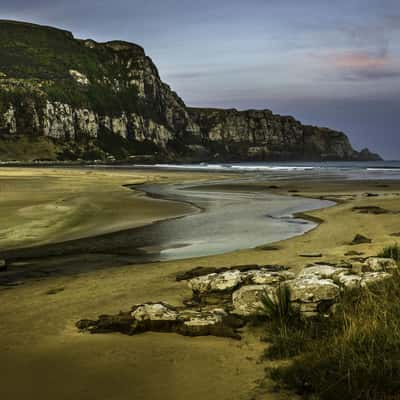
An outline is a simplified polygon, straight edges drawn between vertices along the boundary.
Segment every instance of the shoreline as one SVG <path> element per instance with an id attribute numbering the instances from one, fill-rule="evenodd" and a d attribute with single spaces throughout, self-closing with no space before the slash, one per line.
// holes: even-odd
<path id="1" fill-rule="evenodd" d="M 0 285 L 12 285 L 14 281 L 25 281 L 35 276 L 35 270 L 37 264 L 42 261 L 55 265 L 59 264 L 58 258 L 62 259 L 66 257 L 78 257 L 74 264 L 78 264 L 80 258 L 84 259 L 85 254 L 93 255 L 98 254 L 102 257 L 107 254 L 124 255 L 128 257 L 131 264 L 140 264 L 153 262 L 174 261 L 181 259 L 194 259 L 205 257 L 264 246 L 270 245 L 282 240 L 277 237 L 270 240 L 265 239 L 262 243 L 248 243 L 248 247 L 235 248 L 231 250 L 212 252 L 202 255 L 190 255 L 163 259 L 156 249 L 151 252 L 142 250 L 144 242 L 141 238 L 144 231 L 157 230 L 161 225 L 165 226 L 184 218 L 192 217 L 198 214 L 209 212 L 206 207 L 201 207 L 194 196 L 192 201 L 187 199 L 188 194 L 179 197 L 178 191 L 188 189 L 190 198 L 190 191 L 194 190 L 198 193 L 203 193 L 204 187 L 209 187 L 210 181 L 204 184 L 191 182 L 188 187 L 183 186 L 173 190 L 173 184 L 166 188 L 167 183 L 154 185 L 150 188 L 143 183 L 122 185 L 129 189 L 142 192 L 146 197 L 163 201 L 187 205 L 193 208 L 194 212 L 187 211 L 187 213 L 152 221 L 134 228 L 59 242 L 27 247 L 21 247 L 0 251 L 0 258 L 4 259 L 9 267 L 9 272 L 0 275 Z M 314 226 L 305 228 L 300 232 L 293 231 L 288 237 L 283 239 L 288 240 L 294 237 L 303 235 L 318 226 L 319 220 L 306 213 L 324 208 L 321 203 L 318 208 L 313 207 L 307 211 L 292 212 L 289 216 L 284 218 L 280 215 L 267 217 L 282 224 L 289 229 L 289 223 L 296 220 L 313 222 Z M 93 265 L 89 268 L 85 267 L 59 270 L 58 274 L 65 275 L 88 272 L 97 266 Z M 197 239 L 193 238 L 184 243 L 162 248 L 162 251 L 172 251 L 176 248 L 184 248 Z M 228 193 L 233 196 L 239 192 L 235 188 L 240 190 L 240 184 L 234 185 Z M 24 261 L 24 268 L 17 270 L 12 267 Z M 216 193 L 221 193 L 218 183 L 212 186 Z M 161 248 L 161 242 L 150 245 L 154 249 Z M 279 198 L 278 194 L 271 194 L 272 198 Z M 268 229 L 268 221 L 266 220 L 264 229 Z M 308 200 L 305 198 L 298 198 L 303 202 Z M 327 204 L 326 207 L 330 207 L 335 204 Z M 302 208 L 299 203 L 295 208 Z M 49 278 L 53 276 L 50 272 Z"/>
<path id="2" fill-rule="evenodd" d="M 268 189 L 269 182 L 260 186 L 260 190 L 270 190 L 274 193 L 288 193 L 295 188 L 303 196 L 326 196 L 332 199 L 345 200 L 332 207 L 310 212 L 311 217 L 324 220 L 317 228 L 304 235 L 281 241 L 272 245 L 275 249 L 248 249 L 220 255 L 191 259 L 132 265 L 122 257 L 118 268 L 99 269 L 71 276 L 57 276 L 42 280 L 30 281 L 23 285 L 0 291 L 1 302 L 0 317 L 3 321 L 0 338 L 0 373 L 4 380 L 0 393 L 5 398 L 24 399 L 29 396 L 46 400 L 55 398 L 66 400 L 87 393 L 98 399 L 111 398 L 121 400 L 134 396 L 136 400 L 166 399 L 176 400 L 217 398 L 221 400 L 264 399 L 273 400 L 292 399 L 291 395 L 273 392 L 272 384 L 259 388 L 259 381 L 265 378 L 264 369 L 276 362 L 260 363 L 258 361 L 266 346 L 259 339 L 263 332 L 251 329 L 244 331 L 242 341 L 211 337 L 190 338 L 171 334 L 148 333 L 131 337 L 117 334 L 95 336 L 77 333 L 74 323 L 81 318 L 95 318 L 101 314 L 114 314 L 135 304 L 158 300 L 178 305 L 191 294 L 186 284 L 175 280 L 176 274 L 198 266 L 226 267 L 243 264 L 282 264 L 296 272 L 312 261 L 327 262 L 349 260 L 353 257 L 344 255 L 350 250 L 357 250 L 364 257 L 377 254 L 383 246 L 397 241 L 392 234 L 400 230 L 400 182 L 386 183 L 388 187 L 378 187 L 382 182 L 310 182 L 297 180 L 278 182 L 279 189 Z M 359 213 L 352 209 L 357 206 L 378 206 L 388 212 L 380 215 Z M 372 238 L 372 243 L 353 246 L 348 244 L 357 232 Z M 298 254 L 318 252 L 323 256 L 318 258 L 304 259 Z M 37 385 L 43 378 L 45 370 L 48 376 L 47 385 Z M 63 263 L 67 268 L 75 260 L 67 256 Z M 111 259 L 105 257 L 104 266 L 110 265 Z M 188 179 L 187 174 L 177 180 Z M 369 192 L 379 196 L 368 197 Z M 57 294 L 47 294 L 57 289 Z"/>

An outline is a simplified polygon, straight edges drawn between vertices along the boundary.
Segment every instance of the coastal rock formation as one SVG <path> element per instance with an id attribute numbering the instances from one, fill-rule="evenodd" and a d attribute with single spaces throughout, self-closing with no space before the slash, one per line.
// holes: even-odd
<path id="1" fill-rule="evenodd" d="M 361 153 L 356 152 L 352 147 L 345 133 L 334 131 L 329 129 L 303 125 L 293 117 L 276 115 L 269 110 L 253 110 L 239 111 L 235 109 L 226 110 L 220 109 L 211 109 L 189 108 L 189 114 L 201 129 L 202 136 L 208 139 L 208 146 L 213 152 L 228 160 L 233 159 L 256 160 L 321 160 L 359 160 L 362 154 L 367 159 L 380 159 L 366 149 Z"/>
<path id="2" fill-rule="evenodd" d="M 225 310 L 218 308 L 203 310 L 200 311 L 180 309 L 163 302 L 157 303 L 148 303 L 135 305 L 130 312 L 122 312 L 115 316 L 105 315 L 100 316 L 97 320 L 79 320 L 76 325 L 80 330 L 92 333 L 99 333 L 118 332 L 131 335 L 148 331 L 161 332 L 174 332 L 186 336 L 205 336 L 209 335 L 229 337 L 238 339 L 239 337 L 235 330 L 243 325 L 243 321 L 236 317 L 229 315 Z"/>
<path id="3" fill-rule="evenodd" d="M 180 97 L 161 80 L 157 68 L 141 47 L 135 44 L 119 41 L 100 43 L 90 40 L 76 40 L 70 32 L 48 27 L 10 21 L 0 21 L 0 138 L 1 146 L 0 161 L 18 159 L 26 161 L 41 160 L 65 160 L 132 161 L 146 154 L 148 161 L 184 161 L 298 160 L 367 160 L 380 158 L 366 150 L 357 153 L 351 146 L 345 134 L 325 128 L 305 126 L 292 117 L 276 115 L 268 110 L 253 110 L 243 111 L 188 108 Z"/>
<path id="4" fill-rule="evenodd" d="M 116 315 L 102 315 L 96 320 L 79 320 L 76 325 L 79 330 L 94 333 L 118 332 L 131 335 L 147 331 L 164 332 L 173 332 L 188 336 L 199 336 L 210 335 L 240 338 L 238 329 L 242 327 L 249 318 L 266 316 L 263 306 L 263 296 L 268 296 L 273 302 L 277 302 L 277 289 L 282 285 L 289 287 L 291 307 L 299 312 L 302 318 L 332 315 L 340 301 L 340 295 L 345 292 L 356 292 L 372 286 L 378 285 L 392 278 L 394 272 L 399 270 L 396 262 L 390 258 L 369 257 L 363 264 L 362 270 L 375 272 L 362 272 L 356 273 L 350 264 L 346 267 L 330 265 L 314 265 L 306 267 L 296 276 L 289 271 L 263 267 L 248 269 L 244 266 L 242 270 L 232 268 L 228 270 L 193 277 L 187 281 L 193 293 L 192 302 L 185 302 L 186 307 L 175 307 L 163 302 L 149 303 L 135 305 L 129 312 L 122 312 Z M 197 267 L 188 274 L 193 276 L 193 271 L 202 272 Z"/>

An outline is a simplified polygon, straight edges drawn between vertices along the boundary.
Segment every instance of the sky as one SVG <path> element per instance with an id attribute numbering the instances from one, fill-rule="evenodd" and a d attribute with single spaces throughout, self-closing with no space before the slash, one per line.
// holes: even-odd
<path id="1" fill-rule="evenodd" d="M 0 18 L 27 21 L 59 27 L 72 31 L 77 38 L 93 38 L 98 41 L 125 40 L 142 45 L 158 67 L 162 78 L 179 94 L 188 105 L 247 109 L 252 108 L 269 109 L 282 115 L 292 115 L 304 123 L 325 126 L 345 132 L 356 149 L 367 147 L 379 153 L 386 159 L 400 159 L 400 0 L 173 0 L 84 0 L 0 0 Z"/>

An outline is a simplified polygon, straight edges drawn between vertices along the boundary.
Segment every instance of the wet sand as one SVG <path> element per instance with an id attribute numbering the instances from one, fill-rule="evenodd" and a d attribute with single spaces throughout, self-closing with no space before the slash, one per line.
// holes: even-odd
<path id="1" fill-rule="evenodd" d="M 253 393 L 268 364 L 257 362 L 265 345 L 258 340 L 261 333 L 251 330 L 244 333 L 242 341 L 212 337 L 188 338 L 170 334 L 146 334 L 130 337 L 116 334 L 92 336 L 78 333 L 73 324 L 80 318 L 91 318 L 103 313 L 114 313 L 144 301 L 161 300 L 178 305 L 190 294 L 185 282 L 175 282 L 175 274 L 199 265 L 226 266 L 257 263 L 262 264 L 279 263 L 297 270 L 313 260 L 300 257 L 303 252 L 319 252 L 323 255 L 318 261 L 350 260 L 353 256 L 344 256 L 350 250 L 361 252 L 366 256 L 375 254 L 385 245 L 400 240 L 390 234 L 400 231 L 400 184 L 395 182 L 385 182 L 386 187 L 379 186 L 383 182 L 317 182 L 286 181 L 273 183 L 279 188 L 269 190 L 267 182 L 258 185 L 257 190 L 283 194 L 316 197 L 324 196 L 340 202 L 334 207 L 311 212 L 310 216 L 325 221 L 315 229 L 302 236 L 275 243 L 274 250 L 267 248 L 250 249 L 201 258 L 142 265 L 121 265 L 117 268 L 101 269 L 69 276 L 57 276 L 45 279 L 28 281 L 22 286 L 0 290 L 0 380 L 0 397 L 10 399 L 131 399 L 239 399 L 285 399 L 285 394 L 274 394 L 268 386 L 257 394 Z M 361 214 L 352 210 L 356 206 L 372 206 L 379 206 L 389 211 L 386 215 Z M 356 233 L 364 234 L 373 240 L 370 245 L 350 246 L 350 242 Z M 182 175 L 174 174 L 166 179 L 197 180 L 196 174 Z M 118 177 L 118 183 L 130 183 L 139 172 Z M 150 206 L 159 219 L 160 206 L 149 202 Z M 67 256 L 63 262 L 67 265 L 79 261 Z M 3 226 L 7 222 L 4 210 L 2 206 L 0 210 Z M 48 290 L 60 289 L 57 294 L 49 295 Z M 161 178 L 154 173 L 149 174 L 152 180 Z M 373 192 L 378 197 L 367 197 L 366 192 Z M 23 199 L 24 208 L 30 199 Z M 116 182 L 116 177 L 104 178 Z"/>
<path id="2" fill-rule="evenodd" d="M 47 243 L 32 247 L 25 247 L 7 250 L 0 250 L 0 258 L 7 260 L 8 270 L 0 276 L 0 285 L 11 285 L 18 281 L 58 274 L 68 274 L 86 272 L 91 270 L 129 264 L 183 259 L 227 253 L 233 251 L 250 248 L 303 234 L 316 226 L 315 222 L 299 218 L 294 218 L 294 214 L 333 205 L 335 203 L 323 200 L 272 194 L 266 191 L 250 190 L 243 191 L 240 185 L 236 184 L 234 179 L 230 179 L 231 187 L 225 190 L 224 180 L 219 180 L 211 185 L 211 181 L 204 186 L 199 182 L 194 186 L 193 182 L 186 184 L 172 182 L 160 184 L 129 185 L 132 190 L 145 192 L 150 203 L 159 209 L 162 205 L 160 199 L 164 199 L 169 206 L 176 204 L 176 212 L 183 212 L 177 207 L 181 204 L 186 211 L 187 215 L 179 215 L 142 226 L 110 233 L 61 242 Z M 100 233 L 105 223 L 100 214 L 97 218 Z M 141 205 L 134 197 L 135 210 L 140 209 Z M 95 207 L 99 207 L 96 199 L 92 198 Z M 127 222 L 133 217 L 128 215 Z M 127 206 L 127 213 L 132 212 Z M 68 255 L 68 263 L 64 262 Z M 147 199 L 140 199 L 143 203 Z M 121 208 L 120 204 L 114 206 Z"/>

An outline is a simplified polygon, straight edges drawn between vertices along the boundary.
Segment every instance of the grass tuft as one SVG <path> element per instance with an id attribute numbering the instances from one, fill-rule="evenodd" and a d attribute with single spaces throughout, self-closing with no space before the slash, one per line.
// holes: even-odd
<path id="1" fill-rule="evenodd" d="M 396 244 L 391 245 L 384 248 L 378 255 L 380 257 L 389 258 L 393 258 L 395 261 L 400 262 L 400 245 L 396 243 Z"/>
<path id="2" fill-rule="evenodd" d="M 271 370 L 271 376 L 276 382 L 292 389 L 308 398 L 324 400 L 331 400 L 335 399 L 350 400 L 364 399 L 369 400 L 380 400 L 386 398 L 399 398 L 400 390 L 400 276 L 396 273 L 393 278 L 372 289 L 342 299 L 342 305 L 335 315 L 328 320 L 320 320 L 298 323 L 286 327 L 285 331 L 277 329 L 268 329 L 271 344 L 265 355 L 276 359 L 297 355 L 290 364 Z M 392 246 L 390 251 L 386 249 L 380 254 L 394 254 Z"/>

